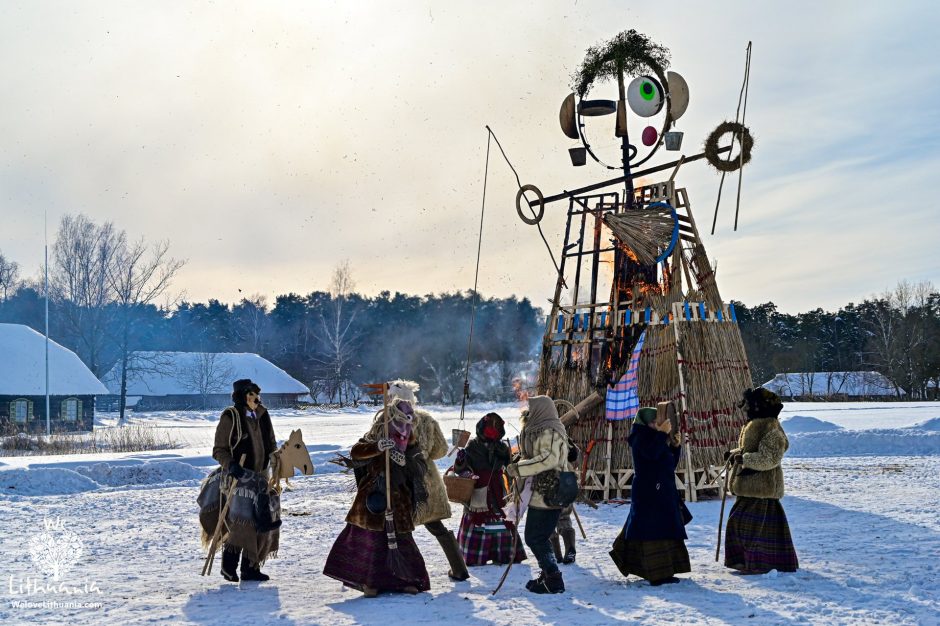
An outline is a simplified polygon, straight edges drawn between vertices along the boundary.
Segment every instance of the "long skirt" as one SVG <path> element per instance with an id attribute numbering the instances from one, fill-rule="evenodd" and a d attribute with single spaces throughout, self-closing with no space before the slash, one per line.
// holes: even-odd
<path id="1" fill-rule="evenodd" d="M 513 536 L 512 524 L 504 521 L 497 515 L 487 518 L 483 524 L 475 525 L 471 518 L 471 513 L 465 512 L 462 518 L 457 538 L 467 566 L 485 565 L 490 560 L 497 564 L 505 564 L 511 561 L 518 563 L 527 557 L 521 541 L 517 539 L 515 557 L 512 552 Z"/>
<path id="2" fill-rule="evenodd" d="M 624 576 L 635 575 L 652 582 L 668 579 L 678 573 L 691 573 L 690 558 L 683 539 L 652 540 L 638 541 L 625 539 L 622 530 L 614 542 L 610 555 L 620 571 Z"/>
<path id="3" fill-rule="evenodd" d="M 798 570 L 798 559 L 793 545 L 787 519 L 783 508 L 778 499 L 744 497 L 738 496 L 731 510 L 727 523 L 725 550 L 725 565 L 730 568 L 750 572 L 766 572 L 774 569 L 784 572 L 792 572 Z"/>
<path id="4" fill-rule="evenodd" d="M 326 561 L 323 574 L 341 582 L 347 586 L 362 591 L 365 586 L 382 591 L 404 591 L 405 587 L 412 586 L 423 592 L 430 589 L 429 576 L 422 556 L 410 533 L 397 534 L 398 551 L 406 564 L 409 576 L 400 579 L 389 567 L 387 561 L 389 553 L 386 534 L 382 532 L 366 530 L 348 523 L 335 541 Z"/>

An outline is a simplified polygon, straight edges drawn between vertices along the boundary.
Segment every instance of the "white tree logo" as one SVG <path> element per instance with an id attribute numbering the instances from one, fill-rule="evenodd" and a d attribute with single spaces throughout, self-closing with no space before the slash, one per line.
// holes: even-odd
<path id="1" fill-rule="evenodd" d="M 54 581 L 59 581 L 61 575 L 70 570 L 83 554 L 84 549 L 83 542 L 75 533 L 65 527 L 62 521 L 57 518 L 53 521 L 48 519 L 44 521 L 45 530 L 29 540 L 29 550 L 32 560 L 44 573 L 52 575 Z"/>

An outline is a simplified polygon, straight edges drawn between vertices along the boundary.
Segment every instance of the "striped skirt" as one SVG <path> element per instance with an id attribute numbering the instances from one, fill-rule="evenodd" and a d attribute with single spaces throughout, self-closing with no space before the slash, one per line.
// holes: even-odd
<path id="1" fill-rule="evenodd" d="M 784 572 L 792 572 L 798 570 L 798 559 L 793 545 L 787 519 L 783 508 L 778 499 L 742 497 L 738 496 L 731 510 L 727 523 L 725 550 L 725 565 L 730 568 L 748 572 L 766 572 L 774 569 Z"/>
<path id="2" fill-rule="evenodd" d="M 474 525 L 469 512 L 465 512 L 461 521 L 457 538 L 467 566 L 485 565 L 489 561 L 499 564 L 505 564 L 511 561 L 518 563 L 525 559 L 526 555 L 521 539 L 516 541 L 515 559 L 512 555 L 513 532 L 510 526 L 496 515 L 481 525 Z"/>
<path id="3" fill-rule="evenodd" d="M 389 568 L 387 562 L 389 550 L 385 533 L 363 529 L 348 523 L 335 541 L 326 561 L 323 574 L 341 582 L 345 585 L 361 591 L 365 586 L 382 591 L 404 591 L 405 587 L 412 586 L 423 592 L 430 589 L 429 576 L 422 556 L 410 533 L 397 534 L 398 551 L 404 560 L 411 575 L 406 579 L 397 577 Z"/>
<path id="4" fill-rule="evenodd" d="M 636 541 L 624 539 L 622 530 L 614 543 L 610 555 L 620 571 L 624 576 L 635 575 L 652 582 L 667 579 L 679 573 L 687 573 L 691 571 L 690 558 L 684 541 L 679 539 Z"/>

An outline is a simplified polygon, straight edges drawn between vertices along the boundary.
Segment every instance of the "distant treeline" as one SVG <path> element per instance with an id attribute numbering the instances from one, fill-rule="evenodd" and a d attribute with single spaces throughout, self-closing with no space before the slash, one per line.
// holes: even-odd
<path id="1" fill-rule="evenodd" d="M 316 399 L 345 404 L 360 396 L 360 384 L 402 377 L 420 382 L 424 401 L 460 402 L 463 386 L 472 300 L 470 292 L 419 296 L 385 292 L 371 298 L 357 293 L 348 261 L 337 265 L 327 290 L 277 296 L 272 305 L 262 296 L 250 296 L 231 306 L 212 299 L 205 303 L 179 302 L 166 308 L 155 304 L 169 297 L 173 278 L 184 263 L 168 256 L 169 242 L 132 241 L 111 223 L 97 224 L 83 215 L 63 217 L 50 253 L 50 337 L 75 352 L 99 378 L 116 365 L 130 380 L 136 366 L 128 356 L 136 351 L 257 352 L 309 386 Z M 752 307 L 735 303 L 755 385 L 762 384 L 778 373 L 836 371 L 879 371 L 913 399 L 935 396 L 940 373 L 940 295 L 931 283 L 900 282 L 895 289 L 829 313 L 820 309 L 796 315 L 781 313 L 772 302 Z M 472 361 L 487 362 L 488 396 L 510 394 L 519 363 L 537 358 L 545 322 L 544 313 L 527 299 L 480 297 L 477 303 Z M 20 279 L 18 265 L 0 254 L 0 322 L 25 324 L 41 332 L 44 328 L 44 305 L 41 282 Z M 204 387 L 212 372 L 203 373 Z"/>

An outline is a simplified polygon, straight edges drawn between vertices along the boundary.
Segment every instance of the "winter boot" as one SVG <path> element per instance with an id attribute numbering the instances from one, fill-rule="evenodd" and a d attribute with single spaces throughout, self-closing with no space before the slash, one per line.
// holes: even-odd
<path id="1" fill-rule="evenodd" d="M 444 551 L 450 567 L 448 575 L 452 580 L 459 581 L 466 581 L 470 576 L 457 540 L 452 531 L 447 530 L 447 532 L 435 535 Z"/>
<path id="2" fill-rule="evenodd" d="M 260 571 L 260 566 L 252 563 L 247 557 L 243 555 L 241 563 L 241 579 L 244 581 L 253 581 L 264 582 L 270 580 L 270 577 Z"/>
<path id="3" fill-rule="evenodd" d="M 565 552 L 563 557 L 558 560 L 564 564 L 571 564 L 575 562 L 576 558 L 576 552 L 575 543 L 576 537 L 574 528 L 567 528 L 562 531 L 562 537 L 565 547 Z"/>
<path id="4" fill-rule="evenodd" d="M 527 582 L 525 586 L 527 590 L 532 591 L 538 586 L 540 586 L 544 583 L 545 577 L 545 572 L 541 570 L 538 577 Z"/>
<path id="5" fill-rule="evenodd" d="M 530 588 L 527 584 L 529 591 L 538 594 L 555 594 L 564 592 L 565 588 L 561 572 L 560 571 L 552 573 L 544 574 L 540 583 L 533 584 Z"/>
<path id="6" fill-rule="evenodd" d="M 237 572 L 238 564 L 240 555 L 238 550 L 233 550 L 225 548 L 222 553 L 222 562 L 220 572 L 225 579 L 230 582 L 239 582 L 239 578 Z"/>
<path id="7" fill-rule="evenodd" d="M 563 556 L 559 539 L 559 535 L 557 531 L 550 536 L 550 542 L 555 556 L 556 562 L 561 563 L 563 562 Z"/>

